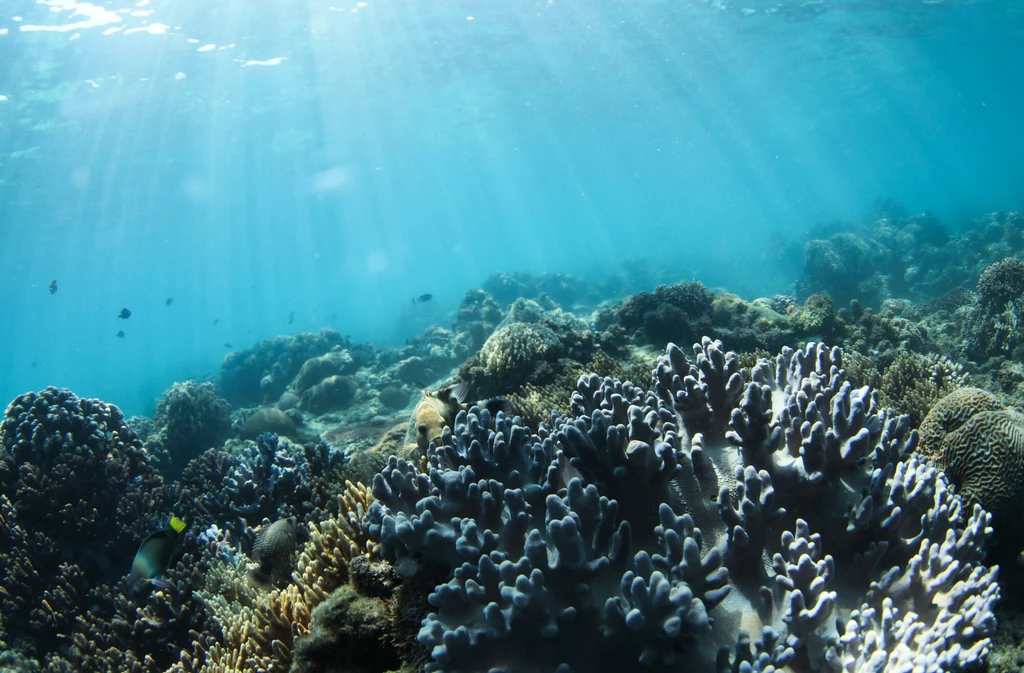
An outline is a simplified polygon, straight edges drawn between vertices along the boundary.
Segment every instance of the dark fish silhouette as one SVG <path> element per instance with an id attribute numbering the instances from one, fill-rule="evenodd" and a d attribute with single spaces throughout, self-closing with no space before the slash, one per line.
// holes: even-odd
<path id="1" fill-rule="evenodd" d="M 213 321 L 212 326 L 216 326 L 218 323 L 219 325 L 220 319 L 218 318 Z"/>
<path id="2" fill-rule="evenodd" d="M 172 297 L 168 297 L 165 301 L 165 305 L 168 306 L 169 306 L 173 303 L 173 299 Z"/>
<path id="3" fill-rule="evenodd" d="M 179 536 L 186 526 L 185 522 L 172 515 L 165 529 L 149 535 L 141 544 L 134 558 L 129 576 L 129 587 L 134 590 L 138 588 L 142 583 L 147 582 L 159 588 L 166 588 L 170 584 L 159 578 L 169 567 Z"/>
<path id="4" fill-rule="evenodd" d="M 296 545 L 296 517 L 286 517 L 266 526 L 258 536 L 253 546 L 253 557 L 258 565 L 249 570 L 248 576 L 251 583 L 258 586 L 267 587 L 278 581 L 287 578 L 290 573 L 293 555 Z"/>
<path id="5" fill-rule="evenodd" d="M 433 299 L 433 294 L 427 293 L 412 299 L 413 304 L 420 303 L 426 303 Z"/>
<path id="6" fill-rule="evenodd" d="M 126 319 L 130 318 L 132 314 L 130 310 L 126 308 L 123 308 L 117 316 L 121 319 Z"/>
<path id="7" fill-rule="evenodd" d="M 289 313 L 288 325 L 293 324 L 294 320 L 295 312 L 293 311 Z"/>
<path id="8" fill-rule="evenodd" d="M 54 280 L 50 283 L 49 287 L 49 291 L 51 295 L 55 294 L 56 293 L 58 288 L 56 279 Z"/>
<path id="9" fill-rule="evenodd" d="M 125 337 L 125 333 L 122 329 L 116 333 L 116 337 L 120 339 L 124 339 Z"/>
<path id="10" fill-rule="evenodd" d="M 230 343 L 226 342 L 224 343 L 224 347 L 231 349 L 234 346 Z"/>

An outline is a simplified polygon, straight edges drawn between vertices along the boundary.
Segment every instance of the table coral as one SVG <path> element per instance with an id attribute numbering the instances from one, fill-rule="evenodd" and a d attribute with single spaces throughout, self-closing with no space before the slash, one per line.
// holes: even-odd
<path id="1" fill-rule="evenodd" d="M 616 671 L 636 668 L 669 671 L 858 671 L 886 660 L 924 670 L 955 670 L 985 657 L 994 620 L 991 609 L 999 594 L 994 571 L 982 563 L 990 516 L 978 505 L 969 511 L 947 487 L 942 475 L 912 454 L 918 438 L 907 419 L 881 407 L 871 387 L 854 388 L 846 379 L 840 349 L 813 344 L 746 368 L 718 342 L 706 338 L 694 346 L 695 362 L 671 343 L 655 371 L 653 392 L 610 378 L 581 376 L 569 412 L 533 431 L 517 419 L 475 408 L 461 413 L 422 467 L 394 458 L 373 481 L 375 497 L 363 524 L 383 555 L 409 576 L 447 569 L 448 580 L 436 586 L 418 640 L 432 652 L 428 671 Z"/>

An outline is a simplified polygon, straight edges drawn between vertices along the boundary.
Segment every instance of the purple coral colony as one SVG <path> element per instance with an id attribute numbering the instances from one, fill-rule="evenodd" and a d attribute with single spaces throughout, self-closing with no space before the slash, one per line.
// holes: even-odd
<path id="1" fill-rule="evenodd" d="M 278 337 L 229 354 L 212 381 L 176 383 L 160 399 L 154 418 L 125 418 L 117 407 L 54 387 L 21 395 L 7 406 L 0 437 L 0 671 L 175 673 L 276 672 L 614 673 L 624 671 L 727 673 L 914 673 L 1022 670 L 1019 600 L 1024 524 L 1015 510 L 1024 490 L 1024 376 L 1024 215 L 996 212 L 955 236 L 930 216 L 882 218 L 865 228 L 807 242 L 795 295 L 747 300 L 679 278 L 622 274 L 594 283 L 562 275 L 497 274 L 466 295 L 450 328 L 436 327 L 390 351 L 353 342 L 332 330 Z"/>

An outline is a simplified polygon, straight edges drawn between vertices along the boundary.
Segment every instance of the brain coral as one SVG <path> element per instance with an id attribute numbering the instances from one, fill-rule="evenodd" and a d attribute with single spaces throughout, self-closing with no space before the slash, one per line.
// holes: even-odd
<path id="1" fill-rule="evenodd" d="M 427 671 L 608 672 L 629 670 L 724 673 L 912 671 L 953 671 L 986 658 L 997 596 L 996 570 L 982 563 L 990 516 L 977 504 L 969 512 L 948 489 L 943 475 L 911 454 L 918 438 L 906 419 L 879 406 L 876 392 L 847 382 L 840 350 L 814 343 L 746 368 L 718 342 L 706 338 L 694 346 L 694 361 L 671 343 L 650 378 L 652 390 L 597 375 L 579 377 L 570 411 L 533 431 L 517 419 L 475 408 L 461 412 L 440 445 L 429 449 L 424 470 L 395 456 L 373 482 L 374 501 L 362 524 L 383 555 L 408 574 L 442 573 L 417 639 L 432 652 Z"/>
<path id="2" fill-rule="evenodd" d="M 917 452 L 926 456 L 934 457 L 940 452 L 942 442 L 946 435 L 962 426 L 972 415 L 987 411 L 998 411 L 1005 408 L 997 397 L 979 388 L 965 387 L 957 389 L 937 402 L 924 419 L 920 426 L 920 441 Z"/>
<path id="3" fill-rule="evenodd" d="M 1020 534 L 1024 529 L 1016 510 L 1024 495 L 1024 414 L 1004 407 L 997 398 L 979 389 L 965 388 L 944 398 L 929 414 L 922 426 L 922 434 L 927 433 L 929 453 L 967 503 L 979 503 L 992 513 L 1001 553 L 1015 553 L 1021 549 Z"/>

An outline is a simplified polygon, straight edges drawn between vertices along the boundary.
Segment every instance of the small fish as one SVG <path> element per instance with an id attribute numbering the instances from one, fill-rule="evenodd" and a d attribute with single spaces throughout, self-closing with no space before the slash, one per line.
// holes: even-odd
<path id="1" fill-rule="evenodd" d="M 434 392 L 425 390 L 421 392 L 421 399 L 415 408 L 411 419 L 409 444 L 414 439 L 416 446 L 421 453 L 425 453 L 431 443 L 440 445 L 444 426 L 453 428 L 458 411 L 466 410 L 475 405 L 487 409 L 493 414 L 501 411 L 506 414 L 510 413 L 511 405 L 506 399 L 498 397 L 476 402 L 474 405 L 468 404 L 465 400 L 468 393 L 468 385 L 465 381 L 438 389 Z"/>
<path id="2" fill-rule="evenodd" d="M 294 320 L 295 312 L 293 311 L 289 313 L 288 323 L 286 324 L 293 324 Z"/>
<path id="3" fill-rule="evenodd" d="M 132 314 L 130 310 L 124 307 L 117 316 L 121 319 L 126 319 L 130 318 Z"/>
<path id="4" fill-rule="evenodd" d="M 169 306 L 173 304 L 173 300 L 174 301 L 172 297 L 168 297 L 165 301 L 165 306 Z"/>
<path id="5" fill-rule="evenodd" d="M 262 587 L 267 587 L 289 576 L 292 564 L 292 558 L 296 545 L 296 530 L 297 520 L 294 516 L 281 519 L 265 527 L 258 536 L 253 546 L 253 560 L 258 564 L 249 570 L 248 577 L 252 584 Z"/>
<path id="6" fill-rule="evenodd" d="M 426 303 L 433 299 L 433 295 L 429 293 L 426 293 L 412 299 L 413 304 L 420 303 Z"/>
<path id="7" fill-rule="evenodd" d="M 58 281 L 54 280 L 50 283 L 49 287 L 49 291 L 51 295 L 55 294 L 57 292 L 58 288 L 57 282 Z"/>
<path id="8" fill-rule="evenodd" d="M 120 339 L 124 339 L 125 337 L 125 333 L 123 330 L 119 330 L 116 334 L 115 336 Z"/>
<path id="9" fill-rule="evenodd" d="M 227 342 L 225 342 L 223 346 L 227 348 L 232 350 L 233 346 L 231 343 Z"/>
<path id="10" fill-rule="evenodd" d="M 220 320 L 221 319 L 217 318 L 213 321 L 212 326 L 217 326 L 215 325 L 219 324 Z"/>
<path id="11" fill-rule="evenodd" d="M 186 526 L 185 522 L 175 516 L 171 516 L 166 528 L 150 535 L 142 542 L 134 558 L 128 580 L 130 588 L 134 590 L 144 583 L 148 583 L 159 588 L 167 588 L 170 584 L 161 578 L 169 566 L 180 536 Z"/>
<path id="12" fill-rule="evenodd" d="M 36 361 L 32 361 L 31 364 L 32 368 L 36 368 L 37 365 Z"/>

